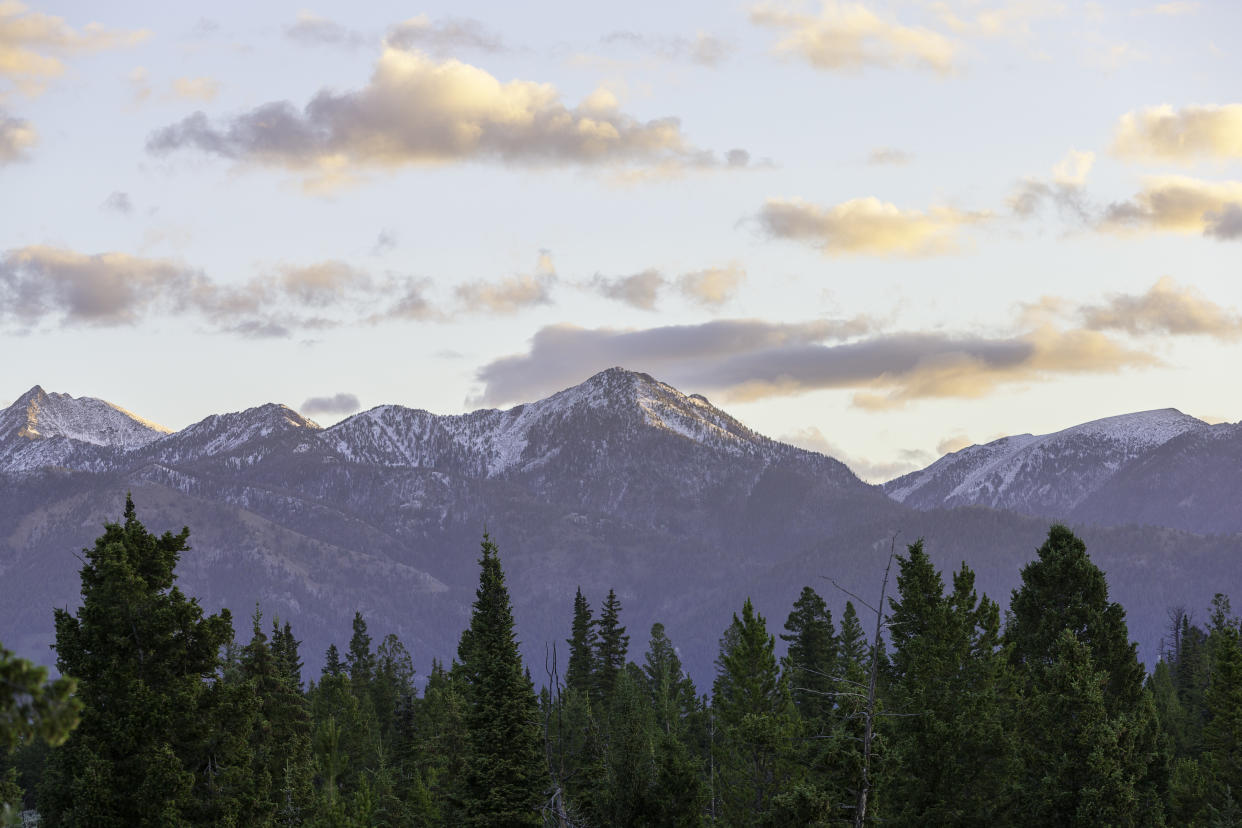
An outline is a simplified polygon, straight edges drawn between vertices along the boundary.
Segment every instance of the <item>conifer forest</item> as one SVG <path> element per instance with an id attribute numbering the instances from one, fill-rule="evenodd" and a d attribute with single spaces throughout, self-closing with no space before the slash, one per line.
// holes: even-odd
<path id="1" fill-rule="evenodd" d="M 1107 579 L 1069 528 L 1053 525 L 1004 612 L 977 588 L 967 565 L 946 575 L 933 568 L 920 540 L 893 552 L 888 571 L 876 573 L 882 603 L 854 594 L 835 620 L 817 584 L 806 585 L 783 621 L 764 617 L 750 603 L 721 610 L 721 635 L 711 687 L 696 687 L 660 622 L 643 631 L 628 629 L 617 594 L 564 596 L 565 640 L 549 643 L 544 664 L 522 663 L 500 549 L 484 534 L 478 558 L 479 588 L 454 661 L 415 668 L 415 657 L 396 636 L 370 630 L 360 609 L 344 648 L 330 646 L 320 675 L 304 675 L 297 631 L 256 607 L 240 618 L 225 610 L 211 616 L 177 586 L 175 570 L 190 533 L 154 535 L 144 527 L 130 498 L 120 523 L 110 524 L 82 559 L 80 609 L 55 611 L 57 677 L 6 650 L 0 652 L 0 792 L 6 824 L 54 826 L 698 826 L 961 825 L 1070 826 L 1225 826 L 1242 824 L 1242 628 L 1223 594 L 1203 613 L 1172 607 L 1160 659 L 1150 672 L 1138 660 L 1121 605 L 1109 601 Z"/>

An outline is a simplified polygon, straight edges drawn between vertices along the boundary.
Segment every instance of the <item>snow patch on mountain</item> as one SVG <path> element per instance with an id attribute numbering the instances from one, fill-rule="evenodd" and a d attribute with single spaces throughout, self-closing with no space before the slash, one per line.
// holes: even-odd
<path id="1" fill-rule="evenodd" d="M 67 394 L 46 392 L 39 386 L 35 386 L 0 414 L 0 437 L 6 438 L 14 436 L 34 440 L 62 437 L 93 445 L 132 449 L 145 445 L 170 432 L 167 428 L 142 418 L 112 403 L 92 397 L 75 398 Z"/>

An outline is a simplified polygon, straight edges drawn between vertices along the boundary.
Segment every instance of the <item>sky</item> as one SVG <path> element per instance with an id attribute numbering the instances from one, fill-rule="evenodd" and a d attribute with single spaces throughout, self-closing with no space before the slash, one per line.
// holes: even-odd
<path id="1" fill-rule="evenodd" d="M 925 466 L 943 453 L 1010 433 L 1046 433 L 1105 416 L 1170 406 L 1215 423 L 1242 419 L 1242 52 L 1242 4 L 1231 2 L 1098 3 L 998 2 L 363 3 L 0 3 L 0 404 L 31 388 L 103 398 L 175 430 L 215 413 L 280 401 L 326 425 L 380 403 L 451 413 L 531 402 L 617 364 L 706 397 L 761 433 L 835 455 L 873 483 Z"/>

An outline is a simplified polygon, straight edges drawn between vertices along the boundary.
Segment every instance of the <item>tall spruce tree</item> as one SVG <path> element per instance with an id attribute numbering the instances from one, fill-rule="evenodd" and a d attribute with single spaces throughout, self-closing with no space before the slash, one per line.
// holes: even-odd
<path id="1" fill-rule="evenodd" d="M 464 779 L 461 795 L 462 824 L 474 826 L 533 826 L 542 824 L 541 808 L 548 779 L 540 736 L 537 699 L 530 679 L 524 672 L 515 636 L 511 604 L 496 545 L 485 534 L 480 557 L 481 574 L 469 628 L 462 636 L 458 655 L 465 683 L 467 742 Z"/>
<path id="2" fill-rule="evenodd" d="M 804 720 L 814 725 L 823 725 L 834 705 L 833 691 L 835 687 L 833 676 L 836 665 L 837 641 L 831 615 L 823 598 L 809 586 L 805 585 L 785 623 L 786 632 L 779 637 L 788 643 L 788 650 L 784 662 L 784 670 L 788 676 L 793 700 Z"/>
<path id="3" fill-rule="evenodd" d="M 1111 807 L 1110 824 L 1163 824 L 1161 793 L 1167 789 L 1167 764 L 1162 758 L 1155 704 L 1144 686 L 1144 670 L 1129 639 L 1123 608 L 1109 599 L 1105 575 L 1087 556 L 1085 544 L 1063 525 L 1054 525 L 1034 560 L 1021 571 L 1022 585 L 1013 592 L 1004 638 L 1020 698 L 1018 726 L 1029 783 L 1019 793 L 1018 815 L 1031 820 L 1037 813 L 1066 825 L 1080 824 L 1081 814 Z M 1059 706 L 1070 702 L 1049 697 L 1088 685 L 1097 673 L 1101 676 L 1100 700 L 1106 719 L 1090 732 L 1115 736 L 1115 747 L 1092 745 L 1088 739 L 1047 742 L 1041 730 L 1059 727 Z M 1054 777 L 1066 757 L 1056 751 L 1079 749 L 1067 759 L 1076 765 L 1116 763 L 1106 770 L 1128 786 L 1124 792 L 1111 790 L 1105 799 L 1099 799 L 1091 786 L 1074 789 L 1083 793 L 1078 801 L 1058 797 L 1056 810 L 1046 811 L 1046 792 L 1038 780 Z M 1067 632 L 1077 644 L 1066 641 Z"/>
<path id="4" fill-rule="evenodd" d="M 986 597 L 976 598 L 973 573 L 964 563 L 954 578 L 953 591 L 946 595 L 942 578 L 932 565 L 921 540 L 908 547 L 906 557 L 899 557 L 898 595 L 890 600 L 889 627 L 893 652 L 890 663 L 890 708 L 898 716 L 884 720 L 891 734 L 886 800 L 892 803 L 888 817 L 896 825 L 982 825 L 1007 823 L 1008 779 L 1017 772 L 1007 732 L 1004 661 L 999 649 L 999 607 Z"/>
<path id="5" fill-rule="evenodd" d="M 108 828 L 185 825 L 218 795 L 217 778 L 224 769 L 249 768 L 249 756 L 228 754 L 239 746 L 213 738 L 223 724 L 210 693 L 220 665 L 220 651 L 233 637 L 229 612 L 205 617 L 197 602 L 176 587 L 174 568 L 187 545 L 189 529 L 156 537 L 138 521 L 132 499 L 127 497 L 122 524 L 108 524 L 92 549 L 86 550 L 81 575 L 82 604 L 75 615 L 61 609 L 55 610 L 57 668 L 78 680 L 77 696 L 83 703 L 81 723 L 67 742 L 53 751 L 38 802 L 45 825 Z"/>
<path id="6" fill-rule="evenodd" d="M 626 663 L 629 640 L 625 627 L 620 624 L 621 603 L 614 590 L 610 589 L 602 608 L 598 624 L 598 640 L 595 661 L 595 686 L 596 698 L 604 712 L 609 709 L 615 684 Z"/>
<path id="7" fill-rule="evenodd" d="M 796 713 L 786 683 L 780 676 L 774 651 L 775 638 L 768 634 L 765 620 L 746 599 L 740 618 L 736 613 L 722 640 L 713 689 L 713 710 L 716 716 L 719 765 L 716 792 L 726 825 L 753 825 L 766 818 L 775 798 L 794 778 L 796 766 L 793 744 L 797 729 Z"/>
<path id="8" fill-rule="evenodd" d="M 569 648 L 569 654 L 564 686 L 569 690 L 587 694 L 591 689 L 593 680 L 595 653 L 598 642 L 598 635 L 590 606 L 579 587 L 576 592 L 574 601 L 571 636 L 567 641 Z"/>

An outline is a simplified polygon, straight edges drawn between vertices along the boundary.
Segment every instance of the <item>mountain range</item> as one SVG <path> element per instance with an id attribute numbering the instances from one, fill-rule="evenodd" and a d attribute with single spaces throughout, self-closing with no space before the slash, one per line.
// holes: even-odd
<path id="1" fill-rule="evenodd" d="M 640 659 L 651 622 L 663 621 L 696 680 L 709 682 L 719 636 L 748 594 L 777 632 L 803 584 L 813 584 L 838 611 L 846 598 L 827 579 L 866 597 L 876 594 L 890 548 L 923 536 L 937 565 L 952 571 L 964 560 L 978 572 L 978 587 L 1004 603 L 1053 519 L 1068 522 L 1083 536 L 1129 614 L 1131 633 L 1152 662 L 1170 605 L 1202 608 L 1217 590 L 1242 595 L 1242 427 L 1205 423 L 1171 409 L 1112 417 L 1044 436 L 1019 435 L 964 449 L 880 487 L 865 483 L 832 458 L 763 437 L 710 403 L 642 374 L 615 367 L 551 397 L 514 408 L 445 416 L 394 405 L 375 407 L 326 428 L 277 403 L 214 416 L 174 433 L 105 401 L 31 389 L 0 414 L 0 642 L 50 664 L 51 608 L 76 604 L 80 549 L 91 544 L 105 521 L 118 520 L 127 490 L 133 493 L 140 519 L 154 530 L 191 528 L 191 547 L 179 569 L 183 586 L 211 610 L 225 605 L 244 618 L 256 606 L 293 624 L 312 676 L 328 643 L 345 644 L 353 611 L 363 611 L 375 639 L 394 631 L 407 643 L 424 675 L 432 658 L 451 659 L 474 596 L 478 544 L 485 530 L 500 544 L 525 654 L 538 683 L 556 648 L 562 666 L 575 586 L 597 605 L 615 587 L 631 637 L 631 658 Z"/>

